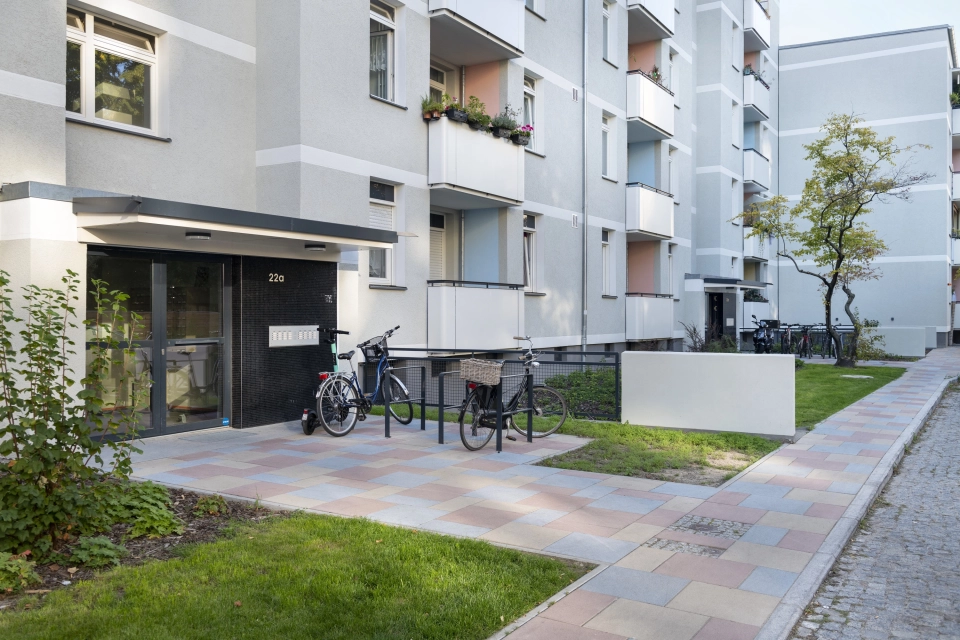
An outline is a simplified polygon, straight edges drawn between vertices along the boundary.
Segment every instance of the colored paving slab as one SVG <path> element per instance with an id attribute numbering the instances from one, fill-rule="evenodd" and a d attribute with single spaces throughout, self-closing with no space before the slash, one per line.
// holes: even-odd
<path id="1" fill-rule="evenodd" d="M 242 430 L 222 429 L 149 439 L 135 462 L 135 476 L 171 485 L 261 501 L 281 507 L 369 519 L 598 563 L 598 569 L 562 599 L 510 630 L 510 640 L 567 639 L 746 640 L 783 637 L 790 629 L 901 453 L 904 444 L 945 388 L 945 377 L 960 373 L 960 349 L 933 350 L 923 361 L 912 363 L 903 377 L 830 417 L 794 444 L 787 445 L 723 487 L 715 488 L 534 466 L 537 461 L 581 446 L 584 440 L 560 434 L 532 442 L 504 440 L 504 450 L 465 451 L 454 425 L 446 425 L 446 445 L 437 445 L 436 422 L 424 430 L 391 424 L 392 439 L 383 438 L 382 418 L 370 418 L 345 438 L 331 438 L 322 431 L 304 437 L 297 422 Z"/>

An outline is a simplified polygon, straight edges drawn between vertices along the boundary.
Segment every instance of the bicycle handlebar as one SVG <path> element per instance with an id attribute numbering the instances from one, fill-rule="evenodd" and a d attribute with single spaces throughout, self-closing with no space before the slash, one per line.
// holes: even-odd
<path id="1" fill-rule="evenodd" d="M 350 331 L 344 331 L 333 328 L 319 328 L 318 326 L 318 331 L 329 334 L 349 335 Z"/>

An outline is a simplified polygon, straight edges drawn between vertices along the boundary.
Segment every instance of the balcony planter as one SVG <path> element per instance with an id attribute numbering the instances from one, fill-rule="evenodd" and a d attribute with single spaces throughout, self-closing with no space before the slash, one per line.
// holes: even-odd
<path id="1" fill-rule="evenodd" d="M 527 146 L 530 141 L 530 135 L 512 134 L 510 138 L 512 142 L 521 146 Z"/>
<path id="2" fill-rule="evenodd" d="M 450 108 L 445 111 L 446 116 L 453 121 L 458 122 L 464 123 L 468 122 L 468 116 L 467 112 L 459 109 L 454 108 Z"/>
<path id="3" fill-rule="evenodd" d="M 512 134 L 513 128 L 500 127 L 492 126 L 490 129 L 494 136 L 505 139 L 510 138 Z"/>

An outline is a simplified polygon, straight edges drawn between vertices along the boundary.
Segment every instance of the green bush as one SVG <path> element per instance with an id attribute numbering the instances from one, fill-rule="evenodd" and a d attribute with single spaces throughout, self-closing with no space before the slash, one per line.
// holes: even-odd
<path id="1" fill-rule="evenodd" d="M 605 366 L 553 376 L 545 381 L 546 385 L 555 388 L 566 400 L 569 414 L 575 417 L 617 416 L 616 399 L 616 379 L 614 368 Z"/>
<path id="2" fill-rule="evenodd" d="M 115 544 L 102 535 L 97 537 L 81 537 L 72 550 L 72 560 L 91 568 L 100 568 L 119 565 L 121 559 L 128 554 L 127 549 L 121 545 Z"/>
<path id="3" fill-rule="evenodd" d="M 26 587 L 41 582 L 40 577 L 35 571 L 36 563 L 27 559 L 31 552 L 27 551 L 19 555 L 7 554 L 0 554 L 0 591 L 8 593 L 16 592 Z"/>
<path id="4" fill-rule="evenodd" d="M 706 343 L 705 350 L 706 352 L 715 353 L 738 353 L 739 349 L 736 342 L 731 336 L 723 334 L 718 339 L 712 340 Z"/>
<path id="5" fill-rule="evenodd" d="M 227 504 L 223 497 L 219 495 L 202 496 L 198 500 L 193 511 L 194 515 L 198 517 L 223 515 L 228 513 L 229 509 Z"/>
<path id="6" fill-rule="evenodd" d="M 143 536 L 155 538 L 173 534 L 181 534 L 184 529 L 183 524 L 170 509 L 170 499 L 167 489 L 151 482 L 120 482 L 111 484 L 109 489 L 105 491 L 103 501 L 105 508 L 106 526 L 116 523 L 125 523 L 131 525 L 126 537 L 131 539 Z"/>

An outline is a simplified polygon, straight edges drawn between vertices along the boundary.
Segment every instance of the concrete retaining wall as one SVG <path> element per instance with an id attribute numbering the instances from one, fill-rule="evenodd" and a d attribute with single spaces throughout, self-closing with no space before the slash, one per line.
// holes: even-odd
<path id="1" fill-rule="evenodd" d="M 624 421 L 639 425 L 710 431 L 723 431 L 792 437 L 795 433 L 795 368 L 793 356 L 781 355 L 723 354 L 654 352 L 624 352 L 622 356 L 622 417 Z"/>
<path id="2" fill-rule="evenodd" d="M 927 344 L 927 327 L 881 327 L 874 330 L 877 334 L 884 338 L 883 350 L 892 355 L 902 356 L 923 357 L 926 353 L 925 348 Z"/>

